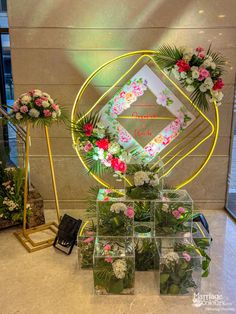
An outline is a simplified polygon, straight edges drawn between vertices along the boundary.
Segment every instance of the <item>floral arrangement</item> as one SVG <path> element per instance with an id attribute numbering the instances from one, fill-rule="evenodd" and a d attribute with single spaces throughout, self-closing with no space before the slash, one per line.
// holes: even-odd
<path id="1" fill-rule="evenodd" d="M 15 222 L 23 222 L 24 196 L 24 189 L 23 185 L 24 181 L 24 174 L 22 169 L 10 167 L 5 167 L 0 161 L 0 218 L 9 220 Z M 27 215 L 31 214 L 30 213 L 30 205 L 27 206 Z"/>
<path id="2" fill-rule="evenodd" d="M 79 147 L 87 163 L 90 167 L 90 171 L 94 172 L 101 175 L 104 171 L 115 172 L 115 174 L 120 175 L 125 174 L 127 167 L 127 162 L 129 162 L 131 158 L 131 155 L 127 153 L 125 149 L 117 142 L 117 138 L 109 132 L 108 128 L 104 126 L 104 124 L 100 122 L 100 118 L 97 113 L 81 118 L 83 115 L 78 117 L 78 122 L 74 123 L 72 128 L 76 137 Z"/>
<path id="3" fill-rule="evenodd" d="M 156 199 L 159 197 L 160 191 L 160 182 L 159 177 L 157 173 L 157 168 L 151 170 L 148 165 L 144 165 L 140 164 L 141 165 L 130 165 L 128 171 L 127 170 L 127 175 L 133 175 L 133 181 L 131 186 L 127 186 L 126 189 L 127 196 L 133 199 Z"/>
<path id="4" fill-rule="evenodd" d="M 225 60 L 221 55 L 211 51 L 211 47 L 206 51 L 203 47 L 198 47 L 194 50 L 183 47 L 179 48 L 174 46 L 164 45 L 159 48 L 155 58 L 156 61 L 161 68 L 170 75 L 173 75 L 187 91 L 191 93 L 191 99 L 200 109 L 207 110 L 209 106 L 208 103 L 217 102 L 215 103 L 220 106 L 223 96 L 222 90 L 224 83 L 221 77 L 223 73 L 223 67 L 225 64 Z"/>
<path id="5" fill-rule="evenodd" d="M 131 256 L 131 252 L 129 252 L 129 248 L 123 240 L 117 239 L 113 241 L 100 241 L 103 243 L 96 244 L 95 250 L 94 261 L 94 282 L 95 290 L 97 294 L 134 294 L 134 273 L 135 269 L 134 260 L 134 256 Z"/>
<path id="6" fill-rule="evenodd" d="M 11 121 L 16 124 L 23 124 L 27 122 L 30 122 L 34 124 L 40 124 L 48 126 L 53 122 L 58 121 L 66 121 L 66 115 L 63 109 L 56 104 L 49 94 L 40 90 L 36 89 L 23 94 L 14 102 L 14 103 L 12 108 L 10 112 Z"/>
<path id="7" fill-rule="evenodd" d="M 132 236 L 133 232 L 133 228 L 134 208 L 129 203 L 125 203 L 117 202 L 119 203 L 105 202 L 98 202 L 98 235 L 106 235 L 119 236 L 128 235 Z"/>

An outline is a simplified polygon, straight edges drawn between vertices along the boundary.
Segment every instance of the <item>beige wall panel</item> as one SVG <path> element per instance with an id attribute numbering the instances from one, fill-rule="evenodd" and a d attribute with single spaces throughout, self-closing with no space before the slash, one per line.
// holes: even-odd
<path id="1" fill-rule="evenodd" d="M 19 27 L 19 26 L 36 27 L 66 27 L 70 28 L 81 27 L 89 27 L 101 28 L 106 27 L 110 28 L 157 27 L 197 27 L 202 26 L 213 27 L 230 26 L 235 25 L 235 16 L 233 8 L 235 4 L 235 0 L 225 0 L 223 9 L 221 0 L 198 0 L 200 1 L 192 0 L 170 0 L 172 1 L 158 0 L 147 1 L 139 0 L 133 0 L 129 1 L 125 0 L 101 0 L 97 1 L 91 0 L 72 0 L 68 1 L 62 0 L 8 0 L 8 8 L 10 15 L 10 26 Z M 204 10 L 203 14 L 198 13 L 199 10 Z M 218 15 L 223 15 L 222 19 Z"/>
<path id="2" fill-rule="evenodd" d="M 82 84 L 87 77 L 97 68 L 107 61 L 122 54 L 122 51 L 71 51 L 55 49 L 12 49 L 12 55 L 13 75 L 15 84 Z M 134 58 L 128 58 L 128 59 L 118 61 L 104 70 L 100 76 L 94 79 L 95 84 L 104 85 L 106 86 L 114 83 L 127 69 L 134 62 Z M 224 82 L 231 85 L 234 80 L 234 70 L 229 70 L 224 76 Z M 225 55 L 232 60 L 232 64 L 236 63 L 235 54 L 235 50 L 231 49 L 227 49 Z M 25 62 L 25 60 L 31 60 L 31 62 Z"/>
<path id="3" fill-rule="evenodd" d="M 221 49 L 236 47 L 236 33 L 234 28 L 227 29 L 227 36 L 225 36 L 225 31 L 220 28 L 202 30 L 202 28 L 190 29 L 165 29 L 167 28 L 133 29 L 122 30 L 118 29 L 69 29 L 43 28 L 13 28 L 11 31 L 11 48 L 53 48 L 77 50 L 101 49 L 122 50 L 135 50 L 150 48 L 158 48 L 160 44 L 171 43 L 181 45 L 185 45 L 189 47 L 195 47 L 196 43 L 196 38 L 198 38 L 197 44 L 207 48 L 210 42 L 213 42 L 213 49 L 221 51 Z"/>

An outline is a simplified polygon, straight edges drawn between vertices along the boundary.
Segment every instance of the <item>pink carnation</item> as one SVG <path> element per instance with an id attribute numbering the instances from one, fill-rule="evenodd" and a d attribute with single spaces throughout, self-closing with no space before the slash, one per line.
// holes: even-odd
<path id="1" fill-rule="evenodd" d="M 185 208 L 181 207 L 179 207 L 178 210 L 178 212 L 182 214 L 183 213 L 185 213 Z"/>
<path id="2" fill-rule="evenodd" d="M 15 112 L 19 111 L 20 107 L 19 108 L 19 103 L 17 102 L 15 102 L 13 106 L 13 111 Z"/>
<path id="3" fill-rule="evenodd" d="M 106 251 L 110 251 L 111 249 L 111 245 L 107 244 L 106 244 L 103 249 Z"/>
<path id="4" fill-rule="evenodd" d="M 85 239 L 83 242 L 88 244 L 94 241 L 94 238 L 92 237 L 88 237 L 90 238 Z"/>
<path id="5" fill-rule="evenodd" d="M 181 59 L 177 61 L 176 64 L 178 67 L 178 71 L 179 73 L 184 72 L 186 72 L 190 70 L 190 66 L 185 60 Z"/>
<path id="6" fill-rule="evenodd" d="M 20 112 L 24 113 L 28 112 L 28 107 L 25 105 L 24 105 L 20 107 Z"/>
<path id="7" fill-rule="evenodd" d="M 124 213 L 127 217 L 131 219 L 132 218 L 134 217 L 135 213 L 133 208 L 132 207 L 128 207 Z"/>
<path id="8" fill-rule="evenodd" d="M 189 262 L 191 260 L 191 256 L 186 252 L 184 252 L 182 253 L 184 260 L 185 258 L 185 261 Z"/>
<path id="9" fill-rule="evenodd" d="M 105 260 L 106 262 L 111 263 L 113 262 L 113 259 L 111 257 L 107 257 Z"/>
<path id="10" fill-rule="evenodd" d="M 37 98 L 35 101 L 35 105 L 38 105 L 36 106 L 41 107 L 42 105 L 42 101 L 44 101 L 40 98 Z"/>
<path id="11" fill-rule="evenodd" d="M 44 110 L 43 111 L 45 117 L 50 117 L 52 114 L 50 110 L 46 109 Z"/>
<path id="12" fill-rule="evenodd" d="M 92 143 L 89 142 L 89 143 L 84 146 L 84 150 L 85 152 L 89 152 L 93 147 Z"/>
<path id="13" fill-rule="evenodd" d="M 179 219 L 181 215 L 181 214 L 178 210 L 174 210 L 172 213 L 173 216 L 177 219 Z"/>
<path id="14" fill-rule="evenodd" d="M 203 53 L 199 53 L 198 56 L 199 58 L 204 59 L 205 58 L 205 54 Z"/>
<path id="15" fill-rule="evenodd" d="M 198 80 L 201 81 L 202 81 L 206 78 L 210 76 L 210 74 L 208 70 L 204 68 L 199 68 L 199 75 Z"/>
<path id="16" fill-rule="evenodd" d="M 53 110 L 58 111 L 59 110 L 59 106 L 57 104 L 53 103 L 51 106 Z"/>

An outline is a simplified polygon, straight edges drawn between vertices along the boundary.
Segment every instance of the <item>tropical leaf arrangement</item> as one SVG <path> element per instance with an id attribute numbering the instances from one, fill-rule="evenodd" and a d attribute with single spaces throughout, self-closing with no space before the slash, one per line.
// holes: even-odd
<path id="1" fill-rule="evenodd" d="M 224 72 L 225 58 L 220 54 L 212 51 L 211 46 L 205 51 L 203 47 L 198 47 L 194 50 L 183 47 L 177 48 L 176 46 L 166 45 L 162 45 L 158 50 L 154 58 L 158 65 L 169 75 L 173 75 L 187 91 L 191 93 L 190 97 L 193 103 L 197 105 L 201 110 L 205 111 L 209 109 L 209 103 L 215 102 L 219 107 L 223 98 L 222 88 L 224 87 L 224 83 L 221 77 Z"/>
<path id="2" fill-rule="evenodd" d="M 49 126 L 55 122 L 64 122 L 68 121 L 67 114 L 64 108 L 61 107 L 57 104 L 55 102 L 48 93 L 42 91 L 37 89 L 22 94 L 14 103 L 10 111 L 10 121 L 14 124 L 19 124 L 23 125 L 29 122 L 34 125 Z"/>
<path id="3" fill-rule="evenodd" d="M 131 154 L 127 153 L 125 149 L 118 143 L 118 139 L 110 133 L 108 128 L 100 121 L 100 117 L 99 113 L 95 112 L 88 115 L 79 114 L 77 118 L 77 122 L 72 122 L 72 131 L 75 137 L 78 146 L 85 161 L 89 167 L 89 172 L 95 173 L 100 176 L 107 172 L 114 173 L 119 176 L 125 173 L 127 169 L 127 162 L 129 162 L 131 158 Z"/>

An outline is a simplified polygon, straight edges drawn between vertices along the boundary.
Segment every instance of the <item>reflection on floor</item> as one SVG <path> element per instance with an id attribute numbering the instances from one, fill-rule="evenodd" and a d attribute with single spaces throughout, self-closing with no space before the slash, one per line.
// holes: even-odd
<path id="1" fill-rule="evenodd" d="M 157 295 L 153 277 L 151 272 L 142 272 L 136 273 L 136 294 L 132 296 L 93 296 L 93 288 L 92 271 L 79 271 L 77 259 L 77 251 L 75 248 L 71 256 L 67 256 L 51 248 L 46 249 L 30 254 L 25 250 L 12 234 L 13 228 L 0 232 L 0 267 L 1 271 L 0 282 L 0 314 L 22 313 L 33 314 L 78 314 L 83 313 L 110 314 L 169 313 L 214 313 L 217 308 L 219 313 L 231 313 L 236 312 L 236 225 L 222 210 L 204 212 L 209 222 L 213 238 L 212 251 L 212 262 L 210 276 L 202 281 L 202 294 L 222 295 L 223 301 L 228 304 L 221 307 L 205 306 L 198 308 L 192 306 L 192 297 L 161 297 Z M 70 214 L 79 217 L 79 211 L 72 210 Z M 51 217 L 51 211 L 47 212 Z"/>

